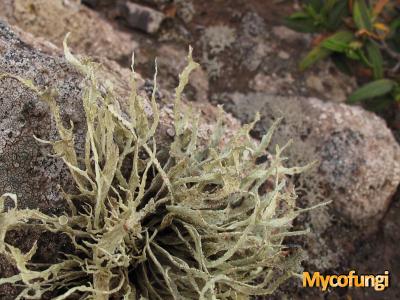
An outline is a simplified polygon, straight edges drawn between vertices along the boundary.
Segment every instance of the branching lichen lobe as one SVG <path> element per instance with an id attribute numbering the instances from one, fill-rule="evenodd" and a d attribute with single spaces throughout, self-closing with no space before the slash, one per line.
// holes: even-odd
<path id="1" fill-rule="evenodd" d="M 283 238 L 304 232 L 290 232 L 292 220 L 302 211 L 295 207 L 296 194 L 287 181 L 287 176 L 303 171 L 306 167 L 285 168 L 283 164 L 282 149 L 277 147 L 274 156 L 266 153 L 274 127 L 258 144 L 248 135 L 255 122 L 242 127 L 226 145 L 220 145 L 224 130 L 222 113 L 207 146 L 200 146 L 197 140 L 199 116 L 181 109 L 181 96 L 190 74 L 197 66 L 189 50 L 188 65 L 180 75 L 174 103 L 174 140 L 169 149 L 157 149 L 156 130 L 160 119 L 155 97 L 156 83 L 150 101 L 152 116 L 148 117 L 145 110 L 146 99 L 139 96 L 132 78 L 132 91 L 126 111 L 122 110 L 111 88 L 99 81 L 96 75 L 96 65 L 90 62 L 81 62 L 70 53 L 65 41 L 64 47 L 66 59 L 85 75 L 82 101 L 86 118 L 85 154 L 81 158 L 75 151 L 73 124 L 68 129 L 62 122 L 55 100 L 56 94 L 50 90 L 40 91 L 31 82 L 12 75 L 2 75 L 15 78 L 34 91 L 48 104 L 56 122 L 60 141 L 38 141 L 52 145 L 55 155 L 61 157 L 69 169 L 79 193 L 64 195 L 70 211 L 60 216 L 48 215 L 37 210 L 19 208 L 15 194 L 4 194 L 0 199 L 0 251 L 15 262 L 19 273 L 12 277 L 0 279 L 0 284 L 13 283 L 23 284 L 24 289 L 17 299 L 39 299 L 48 291 L 55 292 L 57 300 L 68 299 L 72 296 L 89 299 L 242 299 L 251 295 L 269 295 L 284 281 L 300 270 L 300 253 L 295 252 L 289 255 L 283 249 Z M 5 242 L 6 232 L 26 226 L 39 226 L 42 230 L 68 235 L 74 247 L 74 252 L 60 256 L 58 263 L 50 265 L 35 265 L 30 262 L 37 248 L 36 242 L 29 252 L 24 254 L 17 248 Z M 13 208 L 7 210 L 4 204 L 7 197 L 14 202 Z"/>

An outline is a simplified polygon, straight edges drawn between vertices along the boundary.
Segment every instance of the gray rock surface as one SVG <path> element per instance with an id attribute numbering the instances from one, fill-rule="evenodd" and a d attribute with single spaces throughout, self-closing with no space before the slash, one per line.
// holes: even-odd
<path id="1" fill-rule="evenodd" d="M 60 160 L 48 156 L 49 151 L 33 139 L 33 135 L 46 139 L 56 138 L 56 132 L 46 105 L 38 99 L 36 95 L 16 80 L 11 78 L 1 79 L 0 90 L 0 170 L 0 193 L 12 192 L 18 195 L 22 207 L 40 208 L 47 211 L 51 210 L 55 212 L 61 208 L 59 183 L 65 183 L 67 176 Z M 29 47 L 26 40 L 22 40 L 4 23 L 0 23 L 0 73 L 6 73 L 15 74 L 31 80 L 39 87 L 54 86 L 59 92 L 59 104 L 64 107 L 64 115 L 77 123 L 77 131 L 82 130 L 84 119 L 79 100 L 81 76 L 62 59 L 41 53 Z"/>
<path id="2" fill-rule="evenodd" d="M 157 60 L 160 82 L 162 86 L 169 89 L 175 87 L 178 81 L 177 74 L 185 67 L 185 61 L 181 59 L 187 55 L 186 51 L 177 47 L 174 45 L 165 44 L 157 49 Z M 188 89 L 188 99 L 193 101 L 206 102 L 208 101 L 209 84 L 207 72 L 202 68 L 200 67 L 193 72 L 190 77 Z M 194 92 L 189 94 L 189 91 L 193 91 Z"/>
<path id="3" fill-rule="evenodd" d="M 242 120 L 250 120 L 256 111 L 261 111 L 262 119 L 257 128 L 260 133 L 265 132 L 277 116 L 283 116 L 284 120 L 275 136 L 274 142 L 280 145 L 285 144 L 289 139 L 293 139 L 293 146 L 289 147 L 288 154 L 292 163 L 303 164 L 316 160 L 320 161 L 314 171 L 304 175 L 303 183 L 314 199 L 313 203 L 323 200 L 332 200 L 334 206 L 340 214 L 348 219 L 351 223 L 371 226 L 380 220 L 387 208 L 400 180 L 400 149 L 393 136 L 383 120 L 374 114 L 366 111 L 360 107 L 324 102 L 314 98 L 301 98 L 279 97 L 261 93 L 244 94 L 235 93 L 224 96 L 228 99 L 225 107 Z"/>
<path id="4" fill-rule="evenodd" d="M 116 30 L 113 26 L 97 13 L 84 6 L 79 4 L 79 1 L 73 0 L 66 1 L 62 0 L 2 0 L 0 3 L 0 17 L 6 20 L 9 24 L 17 26 L 23 30 L 45 39 L 60 47 L 67 32 L 71 32 L 69 43 L 70 47 L 81 54 L 106 58 L 118 61 L 131 56 L 133 50 L 137 48 L 137 42 L 127 33 Z"/>
<path id="5" fill-rule="evenodd" d="M 253 133 L 257 137 L 264 133 L 275 119 L 280 116 L 284 118 L 273 139 L 273 144 L 283 146 L 292 138 L 294 143 L 285 151 L 290 165 L 304 165 L 318 159 L 317 166 L 294 179 L 298 187 L 300 207 L 307 207 L 332 199 L 332 204 L 314 210 L 299 217 L 296 222 L 300 229 L 309 227 L 311 232 L 307 237 L 296 242 L 304 244 L 308 254 L 307 269 L 319 271 L 352 268 L 351 261 L 352 256 L 357 254 L 357 240 L 363 240 L 367 236 L 375 232 L 392 199 L 400 181 L 400 149 L 393 136 L 383 120 L 372 113 L 366 111 L 359 107 L 348 106 L 343 104 L 329 103 L 313 98 L 282 97 L 261 93 L 251 93 L 247 94 L 233 93 L 218 96 L 219 102 L 224 103 L 224 107 L 244 122 L 252 120 L 256 111 L 261 112 L 261 119 Z M 272 154 L 275 147 L 270 148 Z"/>
<path id="6" fill-rule="evenodd" d="M 129 26 L 135 29 L 139 29 L 144 31 L 147 33 L 156 33 L 159 29 L 162 22 L 165 18 L 164 14 L 149 7 L 144 6 L 137 4 L 129 2 L 123 2 L 119 3 L 119 7 L 120 13 L 125 19 Z"/>

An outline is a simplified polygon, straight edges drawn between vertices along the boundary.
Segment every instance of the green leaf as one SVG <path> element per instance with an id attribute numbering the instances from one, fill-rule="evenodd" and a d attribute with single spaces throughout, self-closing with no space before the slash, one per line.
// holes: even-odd
<path id="1" fill-rule="evenodd" d="M 353 17 L 354 21 L 358 28 L 359 29 L 365 29 L 369 31 L 372 31 L 372 29 L 371 14 L 365 2 L 365 0 L 355 0 L 353 7 Z"/>
<path id="2" fill-rule="evenodd" d="M 310 33 L 317 32 L 318 28 L 315 24 L 313 20 L 309 18 L 293 18 L 289 17 L 284 20 L 284 25 L 296 31 L 306 33 Z"/>
<path id="3" fill-rule="evenodd" d="M 322 8 L 321 11 L 322 14 L 327 15 L 329 14 L 338 1 L 339 0 L 325 0 L 325 3 L 324 3 Z M 344 2 L 346 1 L 341 1 Z"/>
<path id="4" fill-rule="evenodd" d="M 356 91 L 349 96 L 348 102 L 351 103 L 355 103 L 366 99 L 370 99 L 373 98 L 387 94 L 392 91 L 396 84 L 396 82 L 392 80 L 388 79 L 381 79 L 369 83 L 356 90 Z"/>
<path id="5" fill-rule="evenodd" d="M 357 60 L 357 61 L 361 59 L 362 56 L 360 55 L 361 51 L 358 50 L 348 49 L 345 53 L 348 58 L 353 60 Z"/>
<path id="6" fill-rule="evenodd" d="M 394 50 L 400 53 L 400 17 L 396 18 L 398 19 L 393 20 L 390 24 L 390 31 L 387 41 Z"/>
<path id="7" fill-rule="evenodd" d="M 323 17 L 320 9 L 316 9 L 311 5 L 306 5 L 304 8 L 304 12 L 308 14 L 315 22 L 320 23 Z"/>
<path id="8" fill-rule="evenodd" d="M 343 22 L 344 17 L 349 14 L 348 13 L 347 7 L 348 9 L 347 1 L 338 1 L 334 6 L 329 12 L 327 25 L 330 30 L 334 30 L 338 28 Z"/>
<path id="9" fill-rule="evenodd" d="M 308 68 L 312 65 L 318 61 L 327 57 L 333 52 L 328 49 L 324 48 L 320 46 L 317 46 L 308 53 L 301 61 L 299 66 L 302 71 Z"/>
<path id="10" fill-rule="evenodd" d="M 318 11 L 318 12 L 322 10 L 324 1 L 318 0 L 308 0 L 307 2 L 308 6 L 312 8 L 313 10 Z"/>
<path id="11" fill-rule="evenodd" d="M 337 52 L 343 52 L 348 48 L 348 44 L 353 40 L 353 33 L 349 31 L 338 31 L 338 32 L 330 36 L 321 42 L 321 46 L 327 49 Z"/>
<path id="12" fill-rule="evenodd" d="M 400 100 L 400 86 L 398 83 L 394 89 L 393 94 L 394 98 L 398 103 Z"/>
<path id="13" fill-rule="evenodd" d="M 295 12 L 288 17 L 290 19 L 310 19 L 310 16 L 303 11 L 298 11 L 296 12 Z"/>
<path id="14" fill-rule="evenodd" d="M 400 27 L 400 17 L 396 18 L 390 23 L 390 33 L 391 35 L 395 33 Z"/>
<path id="15" fill-rule="evenodd" d="M 368 57 L 370 61 L 372 69 L 373 69 L 374 77 L 375 79 L 379 79 L 383 78 L 384 73 L 383 66 L 383 59 L 381 53 L 381 52 L 378 46 L 375 42 L 371 40 L 372 41 L 368 41 L 367 46 L 366 44 Z"/>
<path id="16" fill-rule="evenodd" d="M 366 49 L 362 48 L 360 48 L 355 51 L 357 54 L 359 58 L 366 66 L 371 67 L 372 67 L 372 66 L 368 58 L 366 51 Z"/>

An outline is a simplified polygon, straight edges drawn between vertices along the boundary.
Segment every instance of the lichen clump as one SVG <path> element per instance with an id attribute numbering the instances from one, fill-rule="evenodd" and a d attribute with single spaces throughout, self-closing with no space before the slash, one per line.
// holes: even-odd
<path id="1" fill-rule="evenodd" d="M 272 156 L 265 151 L 271 139 L 273 128 L 257 143 L 248 135 L 254 123 L 243 126 L 230 141 L 221 145 L 224 128 L 222 114 L 207 145 L 200 146 L 197 140 L 198 117 L 182 109 L 181 96 L 191 71 L 197 67 L 189 52 L 187 66 L 180 75 L 180 82 L 175 94 L 174 116 L 175 136 L 169 149 L 157 149 L 156 132 L 159 120 L 159 112 L 155 97 L 156 85 L 149 103 L 152 110 L 151 117 L 145 111 L 146 99 L 139 96 L 132 78 L 132 90 L 127 109 L 123 110 L 110 88 L 100 83 L 96 75 L 96 65 L 90 62 L 81 62 L 71 54 L 64 41 L 66 59 L 85 75 L 82 100 L 87 122 L 85 153 L 80 158 L 75 150 L 73 127 L 64 127 L 52 90 L 40 91 L 29 81 L 10 75 L 38 93 L 51 109 L 60 137 L 58 141 L 40 141 L 52 145 L 55 154 L 64 160 L 70 171 L 78 192 L 64 195 L 70 210 L 61 216 L 48 215 L 34 209 L 19 209 L 15 194 L 4 194 L 0 199 L 0 253 L 14 261 L 19 273 L 11 277 L 0 279 L 0 285 L 9 283 L 21 286 L 22 290 L 17 299 L 41 299 L 49 292 L 55 299 L 247 299 L 252 295 L 270 295 L 283 281 L 299 271 L 300 255 L 298 251 L 289 252 L 282 242 L 286 236 L 303 233 L 290 231 L 292 220 L 302 211 L 295 207 L 296 194 L 285 176 L 301 172 L 304 168 L 287 168 L 283 166 L 282 149 L 278 147 Z M 28 253 L 23 253 L 17 248 L 4 241 L 7 232 L 30 226 L 55 233 L 68 235 L 74 250 L 60 255 L 56 264 L 38 264 L 31 261 L 38 246 L 36 242 Z M 5 201 L 8 197 L 13 200 L 14 206 L 6 210 Z"/>

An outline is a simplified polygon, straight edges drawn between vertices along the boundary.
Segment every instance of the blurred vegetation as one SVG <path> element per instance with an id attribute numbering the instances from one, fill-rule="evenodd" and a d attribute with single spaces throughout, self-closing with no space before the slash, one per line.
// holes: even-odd
<path id="1" fill-rule="evenodd" d="M 301 9 L 284 20 L 287 26 L 297 31 L 318 34 L 313 41 L 313 48 L 300 63 L 300 69 L 304 70 L 322 59 L 331 58 L 338 69 L 347 74 L 354 75 L 363 85 L 349 96 L 348 103 L 354 103 L 365 100 L 373 110 L 379 110 L 386 107 L 395 101 L 400 103 L 400 0 L 378 0 L 374 1 L 362 0 L 307 0 L 302 2 Z"/>

